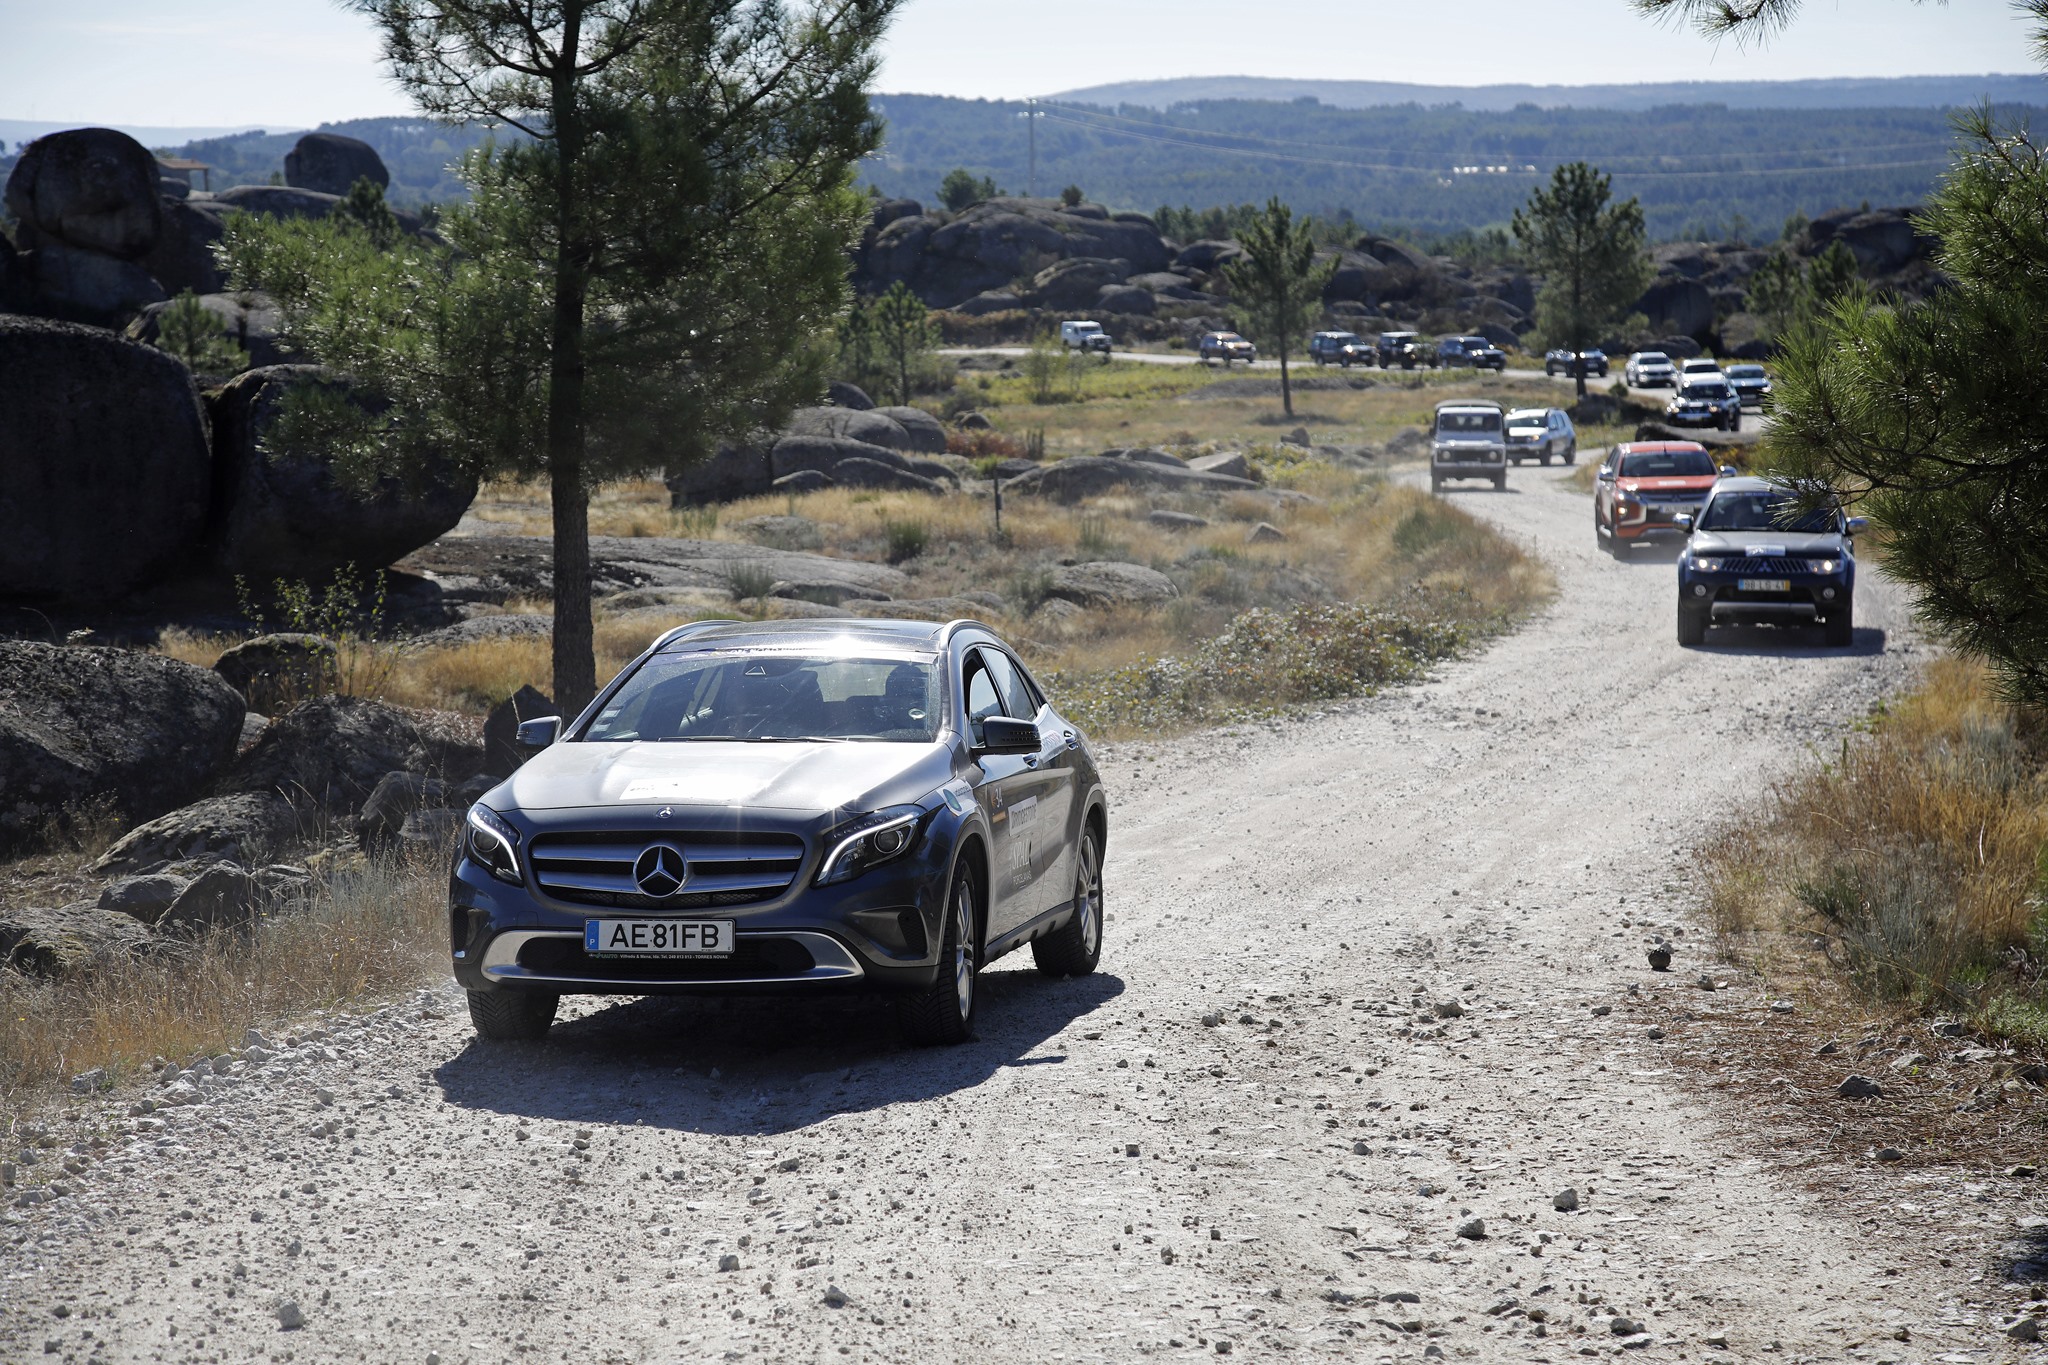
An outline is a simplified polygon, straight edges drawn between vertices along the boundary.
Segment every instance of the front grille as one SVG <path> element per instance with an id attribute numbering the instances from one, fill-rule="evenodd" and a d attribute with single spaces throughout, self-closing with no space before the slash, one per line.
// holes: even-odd
<path id="1" fill-rule="evenodd" d="M 536 837 L 530 856 L 535 882 L 549 896 L 572 903 L 665 911 L 748 904 L 772 899 L 784 893 L 795 880 L 804 856 L 803 842 L 795 836 L 680 830 L 672 831 L 588 832 Z M 677 895 L 657 898 L 644 894 L 633 879 L 634 864 L 644 850 L 654 843 L 672 844 L 683 852 L 689 873 Z"/>
<path id="2" fill-rule="evenodd" d="M 1798 575 L 1816 571 L 1811 560 L 1794 557 L 1741 557 L 1728 560 L 1725 572 L 1740 574 L 1763 575 L 1778 577 Z"/>
<path id="3" fill-rule="evenodd" d="M 539 974 L 628 982 L 728 981 L 802 976 L 816 965 L 815 958 L 802 943 L 785 937 L 740 938 L 732 955 L 724 958 L 690 958 L 590 957 L 578 939 L 546 938 L 531 940 L 519 951 L 518 966 Z"/>

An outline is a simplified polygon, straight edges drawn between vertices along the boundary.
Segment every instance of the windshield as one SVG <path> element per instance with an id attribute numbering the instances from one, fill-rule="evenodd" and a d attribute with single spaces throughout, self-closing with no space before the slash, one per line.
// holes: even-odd
<path id="1" fill-rule="evenodd" d="M 1749 365 L 1729 367 L 1725 372 L 1730 379 L 1756 379 L 1765 377 L 1765 372 L 1761 366 Z"/>
<path id="2" fill-rule="evenodd" d="M 1450 411 L 1438 414 L 1437 432 L 1444 435 L 1482 435 L 1500 432 L 1502 424 L 1502 416 L 1498 411 L 1486 410 Z"/>
<path id="3" fill-rule="evenodd" d="M 1826 509 L 1800 514 L 1797 502 L 1784 491 L 1772 490 L 1723 491 L 1712 498 L 1700 517 L 1699 529 L 1709 531 L 1770 531 L 1815 534 L 1835 533 L 1839 530 L 1836 512 Z"/>
<path id="4" fill-rule="evenodd" d="M 1668 357 L 1662 353 L 1641 353 L 1636 358 L 1640 365 L 1666 365 L 1670 363 Z"/>
<path id="5" fill-rule="evenodd" d="M 1683 397 L 1687 399 L 1707 400 L 1716 399 L 1725 399 L 1730 391 L 1723 382 L 1687 384 L 1683 390 Z"/>
<path id="6" fill-rule="evenodd" d="M 1702 450 L 1670 451 L 1634 453 L 1623 456 L 1618 473 L 1620 477 L 1636 478 L 1647 477 L 1689 477 L 1712 476 L 1717 472 L 1709 454 Z"/>
<path id="7" fill-rule="evenodd" d="M 1328 344 L 1339 345 L 1356 344 L 1358 340 L 1354 333 L 1327 333 L 1325 339 Z"/>
<path id="8" fill-rule="evenodd" d="M 807 739 L 928 742 L 936 737 L 938 714 L 937 670 L 931 658 L 812 656 L 750 651 L 655 655 L 630 676 L 588 728 L 583 739 L 602 742 L 720 740 L 758 742 Z"/>
<path id="9" fill-rule="evenodd" d="M 1070 330 L 1076 333 L 1083 334 L 1099 333 L 1102 329 L 1100 324 L 1091 322 L 1070 324 Z"/>
<path id="10" fill-rule="evenodd" d="M 1469 336 L 1462 339 L 1463 345 L 1469 350 L 1482 350 L 1492 348 L 1489 340 L 1482 336 Z"/>

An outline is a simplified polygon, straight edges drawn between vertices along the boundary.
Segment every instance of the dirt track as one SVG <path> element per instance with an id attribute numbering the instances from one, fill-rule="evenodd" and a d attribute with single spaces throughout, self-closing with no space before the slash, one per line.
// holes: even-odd
<path id="1" fill-rule="evenodd" d="M 1112 751 L 1108 950 L 1095 979 L 1048 983 L 1015 958 L 989 973 L 980 1042 L 948 1052 L 905 1052 L 874 1008 L 579 1002 L 540 1051 L 480 1051 L 451 989 L 346 1025 L 203 1090 L 208 1101 L 142 1120 L 57 1203 L 25 1210 L 0 1251 L 0 1358 L 243 1361 L 1127 1361 L 1140 1355 L 1550 1361 L 1629 1350 L 1657 1359 L 1972 1360 L 2002 1358 L 1988 1303 L 2011 1297 L 1978 1276 L 2011 1214 L 1974 1213 L 1959 1178 L 1850 1167 L 1794 1178 L 1737 1111 L 1701 1092 L 1684 1063 L 1683 1008 L 1712 957 L 1687 934 L 1671 975 L 1643 966 L 1643 933 L 1682 925 L 1676 856 L 1700 828 L 1896 686 L 1921 655 L 1892 596 L 1866 579 L 1853 651 L 1826 653 L 1811 636 L 1749 630 L 1691 652 L 1674 646 L 1669 560 L 1619 565 L 1594 551 L 1585 496 L 1532 466 L 1508 490 L 1449 494 L 1525 536 L 1556 565 L 1562 598 L 1529 628 L 1422 687 L 1293 722 Z M 298 1304 L 305 1325 L 281 1329 L 278 1299 Z"/>

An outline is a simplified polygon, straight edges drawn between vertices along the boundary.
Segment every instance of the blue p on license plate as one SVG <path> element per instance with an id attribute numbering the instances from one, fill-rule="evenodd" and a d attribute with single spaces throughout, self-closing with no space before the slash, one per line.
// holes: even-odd
<path id="1" fill-rule="evenodd" d="M 736 923 L 729 920 L 588 919 L 585 928 L 585 953 L 594 956 L 714 957 L 731 956 L 736 945 Z"/>

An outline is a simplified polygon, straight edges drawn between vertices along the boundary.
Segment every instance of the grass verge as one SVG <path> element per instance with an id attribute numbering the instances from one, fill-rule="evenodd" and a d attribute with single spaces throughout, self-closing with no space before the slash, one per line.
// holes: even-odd
<path id="1" fill-rule="evenodd" d="M 1999 698 L 1984 667 L 1950 657 L 1933 663 L 1916 690 L 1872 719 L 1865 732 L 1844 740 L 1838 755 L 1778 784 L 1755 811 L 1704 849 L 1707 909 L 1715 928 L 1774 972 L 1838 982 L 1859 1001 L 1966 1019 L 1972 1030 L 2037 1049 L 2048 1047 L 2048 795 L 2042 717 L 2014 709 Z"/>
<path id="2" fill-rule="evenodd" d="M 112 962 L 89 972 L 51 981 L 0 970 L 0 1132 L 12 1131 L 23 1113 L 55 1084 L 85 1072 L 102 1069 L 115 1082 L 160 1058 L 189 1061 L 241 1044 L 245 1031 L 324 1007 L 409 989 L 446 970 L 446 870 L 443 858 L 422 856 L 403 860 L 377 861 L 317 883 L 313 901 L 305 909 L 260 922 L 247 933 L 223 932 L 157 957 Z"/>

